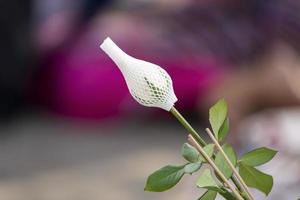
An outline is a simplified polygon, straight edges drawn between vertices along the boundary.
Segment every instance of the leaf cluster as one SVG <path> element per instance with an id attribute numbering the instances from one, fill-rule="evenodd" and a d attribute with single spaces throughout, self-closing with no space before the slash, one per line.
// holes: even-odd
<path id="1" fill-rule="evenodd" d="M 215 200 L 217 195 L 218 194 L 228 200 L 234 200 L 236 199 L 226 186 L 216 175 L 206 163 L 206 161 L 198 151 L 194 147 L 187 143 L 183 143 L 181 150 L 182 157 L 188 162 L 182 165 L 168 165 L 156 171 L 149 176 L 146 183 L 145 190 L 153 192 L 163 192 L 173 187 L 181 180 L 184 175 L 199 172 L 198 178 L 196 184 L 197 187 L 206 189 L 206 192 L 197 200 Z M 266 195 L 270 194 L 273 184 L 273 180 L 272 176 L 260 171 L 257 167 L 268 162 L 276 155 L 277 151 L 264 147 L 258 148 L 244 154 L 238 159 L 235 151 L 231 145 L 225 143 L 222 146 L 223 151 L 225 152 L 231 162 L 238 170 L 240 175 L 248 187 L 254 188 L 262 192 Z M 209 109 L 209 121 L 216 139 L 221 143 L 224 141 L 229 132 L 229 128 L 228 109 L 225 100 L 221 99 L 213 106 Z M 217 151 L 214 144 L 208 144 L 203 147 L 205 151 L 214 161 L 219 170 L 224 174 L 227 179 L 231 179 L 233 175 L 233 171 L 227 163 L 221 152 Z"/>

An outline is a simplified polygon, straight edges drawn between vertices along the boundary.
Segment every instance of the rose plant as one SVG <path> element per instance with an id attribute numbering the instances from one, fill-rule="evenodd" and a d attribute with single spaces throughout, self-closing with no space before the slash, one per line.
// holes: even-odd
<path id="1" fill-rule="evenodd" d="M 277 151 L 264 147 L 258 148 L 244 154 L 238 159 L 235 151 L 231 145 L 224 141 L 229 132 L 229 127 L 228 108 L 225 100 L 221 99 L 209 109 L 209 121 L 212 129 L 207 128 L 206 132 L 211 140 L 209 143 L 204 140 L 186 120 L 175 107 L 175 103 L 177 99 L 173 88 L 172 79 L 164 69 L 159 66 L 130 56 L 123 51 L 108 37 L 99 47 L 116 63 L 124 77 L 130 93 L 137 102 L 144 106 L 161 108 L 171 113 L 181 123 L 188 133 L 188 142 L 183 144 L 181 150 L 182 155 L 186 162 L 179 165 L 168 165 L 156 171 L 149 176 L 146 182 L 145 191 L 158 192 L 162 192 L 168 190 L 176 185 L 181 180 L 184 175 L 195 174 L 199 175 L 195 186 L 206 190 L 198 200 L 214 200 L 218 194 L 228 200 L 255 200 L 248 187 L 254 188 L 262 192 L 266 195 L 270 194 L 273 184 L 273 177 L 255 168 L 268 162 L 276 155 Z"/>

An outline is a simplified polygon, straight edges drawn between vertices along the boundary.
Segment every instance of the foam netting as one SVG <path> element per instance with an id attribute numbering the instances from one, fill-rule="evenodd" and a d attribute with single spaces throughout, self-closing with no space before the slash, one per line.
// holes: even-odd
<path id="1" fill-rule="evenodd" d="M 129 90 L 134 99 L 139 103 L 145 106 L 150 107 L 158 107 L 168 111 L 172 108 L 177 100 L 176 96 L 174 92 L 171 78 L 167 72 L 164 69 L 157 65 L 141 60 L 132 57 L 123 52 L 113 41 L 107 38 L 100 47 L 108 54 L 117 65 L 122 73 L 124 77 L 127 84 Z"/>

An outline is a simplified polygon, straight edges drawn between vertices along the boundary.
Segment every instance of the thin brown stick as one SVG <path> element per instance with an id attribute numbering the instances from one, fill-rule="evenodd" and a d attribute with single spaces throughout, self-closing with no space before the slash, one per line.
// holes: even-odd
<path id="1" fill-rule="evenodd" d="M 232 184 L 228 181 L 224 175 L 215 164 L 212 159 L 208 156 L 204 150 L 196 141 L 193 137 L 193 136 L 189 134 L 188 137 L 188 139 L 192 146 L 194 146 L 200 153 L 210 165 L 215 171 L 220 178 L 222 179 L 224 186 L 227 185 L 236 197 L 239 200 L 244 200 L 240 194 L 237 191 Z"/>
<path id="2" fill-rule="evenodd" d="M 213 134 L 209 128 L 207 128 L 206 131 L 209 136 L 216 146 L 217 148 L 223 156 L 230 167 L 232 169 L 233 173 L 236 177 L 242 186 L 244 190 L 247 194 L 250 199 L 250 200 L 254 200 L 254 198 L 252 194 L 250 192 L 247 186 L 242 178 L 239 174 L 234 166 L 222 148 L 219 143 L 216 139 Z"/>

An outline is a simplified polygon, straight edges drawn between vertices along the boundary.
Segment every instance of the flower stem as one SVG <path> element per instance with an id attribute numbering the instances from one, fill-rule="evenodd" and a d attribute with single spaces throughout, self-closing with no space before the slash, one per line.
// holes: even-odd
<path id="1" fill-rule="evenodd" d="M 172 107 L 170 111 L 184 127 L 202 147 L 206 145 L 206 143 L 193 128 L 185 119 L 177 110 L 175 107 Z"/>
<path id="2" fill-rule="evenodd" d="M 235 167 L 230 160 L 222 148 L 217 140 L 214 136 L 212 132 L 211 132 L 209 128 L 207 128 L 206 131 L 209 136 L 216 146 L 219 151 L 223 156 L 225 159 L 225 160 L 232 170 L 234 175 L 235 175 L 237 179 L 241 185 L 243 189 L 248 196 L 250 200 L 254 200 L 254 199 L 253 195 L 252 195 L 244 181 L 237 171 Z"/>
<path id="3" fill-rule="evenodd" d="M 201 147 L 205 146 L 207 144 L 194 129 L 185 119 L 178 111 L 174 106 L 173 106 L 170 111 L 177 119 L 183 126 L 193 137 L 196 141 Z M 239 191 L 242 193 L 243 190 L 242 189 L 237 179 L 233 176 L 232 175 L 231 179 Z M 215 157 L 215 155 L 212 156 Z"/>
<path id="4" fill-rule="evenodd" d="M 214 170 L 219 177 L 220 177 L 223 182 L 224 187 L 226 185 L 227 185 L 233 193 L 235 197 L 239 200 L 244 200 L 240 194 L 234 187 L 227 179 L 225 176 L 216 165 L 213 161 L 206 153 L 203 148 L 204 147 L 201 147 L 193 137 L 194 136 L 189 135 L 188 138 L 189 142 L 194 146 L 205 159 L 210 165 Z"/>

